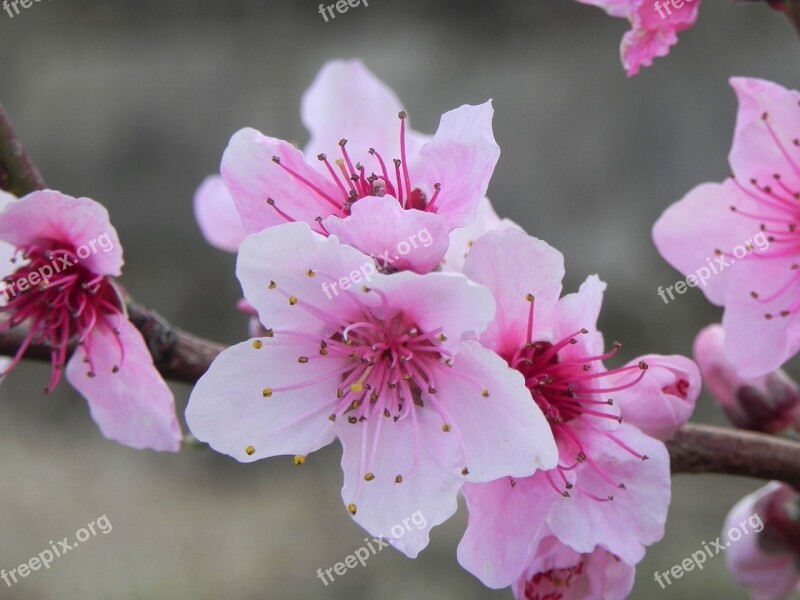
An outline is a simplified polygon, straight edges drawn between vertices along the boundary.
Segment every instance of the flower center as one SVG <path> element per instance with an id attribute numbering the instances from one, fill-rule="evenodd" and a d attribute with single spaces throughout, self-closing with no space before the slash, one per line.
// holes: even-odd
<path id="1" fill-rule="evenodd" d="M 558 569 L 552 569 L 545 572 L 536 573 L 531 579 L 526 582 L 525 587 L 524 596 L 525 600 L 561 600 L 564 596 L 564 592 L 570 589 L 575 582 L 572 580 L 578 578 L 582 575 L 584 568 L 584 564 L 582 560 L 574 566 Z"/>
<path id="2" fill-rule="evenodd" d="M 316 157 L 324 164 L 331 179 L 339 190 L 339 195 L 332 196 L 298 172 L 282 163 L 280 157 L 274 155 L 272 161 L 331 206 L 333 214 L 343 218 L 350 215 L 353 204 L 360 199 L 369 196 L 381 197 L 389 195 L 395 198 L 404 209 L 413 209 L 429 212 L 436 212 L 437 208 L 436 203 L 441 187 L 439 183 L 433 184 L 434 192 L 431 198 L 421 189 L 412 185 L 408 167 L 406 152 L 405 112 L 400 112 L 398 116 L 400 120 L 400 157 L 392 160 L 393 170 L 388 169 L 386 162 L 379 152 L 372 148 L 367 151 L 373 159 L 375 169 L 368 176 L 366 167 L 360 162 L 354 162 L 347 151 L 347 139 L 341 139 L 338 146 L 341 156 L 332 165 L 325 153 L 320 154 Z M 275 200 L 271 198 L 266 202 L 287 221 L 292 223 L 296 220 L 277 206 Z M 317 221 L 320 227 L 322 218 L 318 217 Z"/>
<path id="3" fill-rule="evenodd" d="M 123 314 L 123 304 L 115 287 L 105 276 L 95 274 L 80 264 L 80 259 L 71 247 L 60 245 L 47 248 L 36 246 L 19 247 L 12 262 L 16 262 L 21 257 L 26 263 L 4 279 L 3 294 L 7 303 L 0 310 L 7 315 L 9 329 L 27 322 L 30 326 L 28 332 L 11 364 L 3 374 L 7 373 L 17 365 L 31 343 L 44 344 L 51 348 L 51 379 L 44 391 L 51 392 L 59 382 L 71 343 L 83 344 L 89 363 L 89 376 L 94 376 L 94 368 L 91 356 L 91 339 L 89 335 L 95 327 L 106 325 L 116 332 Z M 120 344 L 121 364 L 124 353 Z"/>
<path id="4" fill-rule="evenodd" d="M 530 293 L 527 297 L 530 304 L 526 343 L 510 356 L 504 357 L 510 366 L 522 373 L 533 399 L 543 412 L 561 449 L 559 466 L 546 474 L 554 490 L 567 497 L 575 484 L 567 478 L 567 472 L 574 470 L 580 464 L 586 462 L 614 487 L 625 489 L 623 483 L 613 481 L 586 451 L 581 439 L 570 425 L 578 420 L 595 432 L 604 435 L 632 455 L 643 460 L 648 459 L 629 447 L 609 430 L 596 421 L 600 419 L 622 421 L 620 416 L 612 411 L 613 399 L 606 395 L 633 387 L 645 376 L 648 366 L 644 361 L 634 365 L 606 371 L 602 361 L 613 357 L 622 346 L 616 341 L 609 352 L 598 355 L 584 355 L 562 352 L 569 347 L 578 344 L 577 336 L 589 334 L 588 330 L 583 328 L 555 342 L 533 341 L 534 308 L 535 300 Z M 602 384 L 604 378 L 630 372 L 632 376 L 629 381 L 612 385 Z M 581 489 L 586 495 L 600 501 L 613 500 L 613 494 L 603 498 Z M 565 456 L 565 448 L 573 448 L 575 452 Z M 561 480 L 555 481 L 554 472 Z"/>
<path id="5" fill-rule="evenodd" d="M 447 409 L 437 396 L 437 381 L 445 375 L 463 378 L 478 387 L 485 398 L 490 392 L 469 376 L 451 368 L 453 355 L 441 344 L 446 338 L 441 327 L 425 332 L 405 314 L 390 307 L 389 299 L 383 291 L 366 287 L 362 288 L 363 294 L 377 294 L 380 299 L 380 306 L 365 303 L 362 295 L 351 291 L 347 293 L 360 310 L 356 318 L 343 319 L 282 290 L 274 282 L 270 282 L 269 288 L 285 296 L 290 305 L 306 311 L 336 331 L 332 334 L 324 335 L 292 330 L 269 329 L 266 333 L 267 343 L 295 343 L 306 341 L 313 343 L 313 352 L 297 357 L 297 363 L 306 364 L 322 361 L 335 364 L 329 368 L 319 367 L 301 382 L 283 386 L 263 388 L 262 395 L 267 399 L 283 392 L 299 390 L 331 380 L 336 381 L 336 394 L 330 400 L 332 410 L 327 418 L 333 423 L 345 418 L 350 425 L 362 427 L 361 465 L 362 484 L 378 477 L 391 477 L 395 483 L 401 483 L 415 470 L 420 458 L 421 442 L 417 410 L 431 410 L 442 419 L 442 432 L 455 435 L 465 464 L 468 459 L 463 437 Z M 414 456 L 407 469 L 399 473 L 376 473 L 374 467 L 383 429 L 406 419 L 410 420 L 414 437 Z M 317 412 L 316 408 L 281 427 L 286 428 Z M 262 340 L 255 340 L 252 345 L 259 350 L 263 345 Z M 298 465 L 305 461 L 305 457 L 295 457 Z M 460 473 L 467 476 L 468 470 L 465 465 Z M 308 271 L 316 276 L 323 273 Z"/>

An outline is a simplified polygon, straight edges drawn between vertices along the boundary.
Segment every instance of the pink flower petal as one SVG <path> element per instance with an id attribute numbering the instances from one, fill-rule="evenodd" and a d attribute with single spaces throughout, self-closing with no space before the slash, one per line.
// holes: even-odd
<path id="1" fill-rule="evenodd" d="M 605 475 L 613 481 L 624 484 L 625 488 L 613 490 L 613 501 L 600 502 L 582 491 L 598 490 L 602 498 L 610 483 L 595 470 L 586 465 L 581 469 L 577 487 L 570 491 L 570 498 L 559 498 L 548 517 L 548 523 L 554 534 L 564 543 L 581 553 L 589 553 L 599 544 L 629 564 L 637 564 L 644 557 L 645 546 L 659 541 L 663 535 L 670 498 L 669 456 L 663 443 L 647 436 L 634 427 L 623 423 L 612 433 L 615 437 L 648 458 L 644 461 L 631 454 L 612 441 L 608 436 L 581 430 L 587 426 L 580 424 L 575 425 L 576 435 L 582 440 L 585 453 L 603 468 Z M 625 528 L 623 536 L 619 529 L 622 523 Z"/>
<path id="2" fill-rule="evenodd" d="M 507 366 L 506 362 L 474 341 L 466 341 L 462 346 L 451 368 L 443 372 L 436 382 L 436 395 L 423 393 L 423 398 L 435 396 L 435 400 L 444 406 L 452 418 L 451 428 L 462 438 L 466 453 L 467 481 L 475 483 L 489 481 L 505 476 L 523 477 L 531 475 L 538 469 L 548 469 L 556 466 L 558 455 L 550 428 L 541 411 L 532 399 L 521 374 Z M 485 398 L 482 389 L 489 393 Z"/>
<path id="3" fill-rule="evenodd" d="M 330 178 L 323 175 L 308 165 L 302 153 L 287 142 L 266 136 L 253 129 L 247 128 L 239 131 L 232 137 L 223 155 L 221 167 L 221 174 L 240 214 L 242 223 L 247 232 L 254 233 L 270 227 L 287 223 L 287 218 L 313 224 L 318 217 L 324 218 L 340 212 L 342 194 Z M 281 164 L 276 164 L 272 157 L 277 157 Z M 267 204 L 268 199 L 275 205 Z M 305 183 L 299 177 L 303 178 L 309 183 Z"/>
<path id="4" fill-rule="evenodd" d="M 104 436 L 125 445 L 139 449 L 145 448 L 162 451 L 179 451 L 182 436 L 175 412 L 173 394 L 156 369 L 149 351 L 139 331 L 128 320 L 123 319 L 119 325 L 119 336 L 115 335 L 109 326 L 97 326 L 89 337 L 95 377 L 86 376 L 90 368 L 85 361 L 86 353 L 83 346 L 78 346 L 66 367 L 66 375 L 71 384 L 87 399 L 92 416 Z M 124 359 L 120 361 L 120 345 L 124 346 Z M 115 373 L 113 369 L 118 366 L 119 370 Z"/>
<path id="5" fill-rule="evenodd" d="M 370 147 L 375 148 L 388 160 L 400 156 L 398 113 L 404 108 L 393 91 L 381 81 L 358 60 L 342 61 L 337 60 L 326 63 L 302 98 L 301 113 L 303 122 L 311 134 L 311 138 L 305 150 L 306 157 L 315 157 L 321 153 L 333 154 L 342 138 L 348 139 L 348 146 L 360 156 L 365 156 Z"/>
<path id="6" fill-rule="evenodd" d="M 637 75 L 641 66 L 651 66 L 654 58 L 666 56 L 678 40 L 677 33 L 693 26 L 696 22 L 701 0 L 685 0 L 679 9 L 664 3 L 654 5 L 647 1 L 637 0 L 629 16 L 633 28 L 624 35 L 621 47 L 622 62 L 629 76 Z"/>
<path id="7" fill-rule="evenodd" d="M 55 241 L 78 248 L 85 248 L 86 257 L 81 256 L 81 264 L 96 274 L 103 275 L 119 276 L 123 265 L 122 248 L 115 229 L 111 224 L 108 212 L 102 205 L 88 198 L 76 198 L 50 190 L 32 192 L 16 202 L 7 203 L 0 216 L 0 239 L 14 246 L 29 245 L 42 243 L 48 245 Z"/>
<path id="8" fill-rule="evenodd" d="M 465 105 L 444 114 L 433 140 L 422 148 L 417 162 L 412 165 L 412 181 L 427 182 L 430 188 L 423 190 L 431 200 L 434 192 L 433 185 L 437 183 L 441 184 L 441 190 L 435 204 L 437 213 L 445 219 L 449 229 L 465 226 L 473 220 L 479 202 L 486 194 L 487 188 L 501 151 L 494 138 L 492 130 L 492 117 L 494 112 L 490 101 L 478 106 Z"/>
<path id="9" fill-rule="evenodd" d="M 464 273 L 472 280 L 488 287 L 493 292 L 498 308 L 495 319 L 481 336 L 482 344 L 503 356 L 509 356 L 526 343 L 527 327 L 531 306 L 528 295 L 534 295 L 534 336 L 535 340 L 546 339 L 552 334 L 552 330 L 541 326 L 551 323 L 561 290 L 564 274 L 563 255 L 544 242 L 517 230 L 489 232 L 476 241 L 465 262 Z"/>
<path id="10" fill-rule="evenodd" d="M 758 230 L 755 224 L 731 211 L 730 207 L 734 204 L 747 201 L 732 179 L 721 184 L 709 183 L 698 186 L 688 193 L 684 198 L 667 209 L 653 227 L 653 240 L 660 253 L 668 262 L 685 276 L 694 275 L 697 286 L 713 304 L 722 304 L 729 277 L 742 263 L 720 268 L 716 260 L 718 251 L 730 255 L 736 247 L 757 234 Z M 661 299 L 667 298 L 671 291 L 665 290 Z M 730 261 L 723 256 L 725 263 Z"/>
<path id="11" fill-rule="evenodd" d="M 747 260 L 736 264 L 729 274 L 729 292 L 726 299 L 722 323 L 726 333 L 725 346 L 728 359 L 738 368 L 740 377 L 751 378 L 761 376 L 779 367 L 800 350 L 800 313 L 795 312 L 785 317 L 781 317 L 781 311 L 787 308 L 787 297 L 780 296 L 769 302 L 759 301 L 750 296 L 750 290 L 759 290 L 763 298 L 767 298 L 769 293 L 776 285 L 785 283 L 787 274 L 791 272 L 786 259 L 772 260 Z M 797 260 L 788 256 L 788 261 Z"/>
<path id="12" fill-rule="evenodd" d="M 382 265 L 397 270 L 409 270 L 419 273 L 432 272 L 440 263 L 448 247 L 448 231 L 444 221 L 439 215 L 412 209 L 404 210 L 394 197 L 366 197 L 353 204 L 351 216 L 343 219 L 332 215 L 322 222 L 329 233 L 338 237 L 342 243 L 352 246 L 373 257 Z"/>
<path id="13" fill-rule="evenodd" d="M 389 418 L 382 422 L 381 443 L 373 446 L 375 430 L 371 420 L 353 425 L 340 418 L 336 427 L 344 448 L 342 462 L 345 479 L 342 495 L 344 502 L 354 514 L 354 520 L 374 536 L 390 540 L 393 546 L 411 558 L 415 558 L 428 544 L 430 529 L 448 519 L 457 509 L 457 493 L 464 481 L 460 473 L 462 465 L 455 436 L 442 431 L 440 418 L 431 410 L 418 410 L 415 424 L 411 417 L 395 421 Z M 369 482 L 364 478 L 368 472 L 375 476 Z M 419 448 L 419 455 L 415 458 L 415 448 Z M 413 434 L 416 426 L 419 435 Z"/>
<path id="14" fill-rule="evenodd" d="M 328 419 L 336 403 L 336 392 L 340 379 L 332 376 L 313 383 L 317 379 L 345 364 L 346 360 L 327 356 L 325 361 L 317 360 L 320 343 L 275 332 L 274 337 L 265 337 L 238 344 L 220 354 L 192 391 L 186 413 L 187 422 L 191 431 L 199 440 L 207 442 L 217 451 L 229 455 L 241 462 L 248 462 L 276 455 L 306 455 L 330 443 L 335 437 L 333 423 Z M 297 386 L 299 389 L 279 391 L 284 386 Z M 308 357 L 308 362 L 299 362 L 301 356 Z"/>
<path id="15" fill-rule="evenodd" d="M 14 256 L 16 252 L 16 247 L 12 244 L 10 244 L 0 241 L 0 280 L 15 272 L 17 267 L 11 260 Z M 16 202 L 17 198 L 11 194 L 0 190 L 0 214 L 12 203 Z M 0 305 L 5 305 L 7 301 L 5 294 L 0 294 Z"/>
<path id="16" fill-rule="evenodd" d="M 595 275 L 588 277 L 581 285 L 578 292 L 565 295 L 561 298 L 556 306 L 554 314 L 554 340 L 560 340 L 574 334 L 582 328 L 586 330 L 586 334 L 576 335 L 577 343 L 568 345 L 560 351 L 561 358 L 571 358 L 600 355 L 604 353 L 604 344 L 603 335 L 596 328 L 602 304 L 606 284 Z"/>
<path id="17" fill-rule="evenodd" d="M 208 176 L 197 190 L 194 197 L 194 207 L 195 215 L 202 233 L 208 243 L 215 247 L 225 251 L 236 252 L 241 242 L 247 234 L 245 230 L 233 199 L 228 191 L 224 181 L 220 176 Z"/>
<path id="18" fill-rule="evenodd" d="M 549 488 L 543 472 L 532 476 L 514 480 L 506 478 L 483 484 L 466 484 L 463 489 L 469 513 L 468 527 L 458 547 L 458 561 L 463 567 L 481 580 L 487 587 L 498 589 L 509 586 L 520 576 L 530 559 L 531 547 L 544 524 L 550 507 L 561 498 Z"/>
<path id="19" fill-rule="evenodd" d="M 798 111 L 800 92 L 787 89 L 769 81 L 746 78 L 731 78 L 731 84 L 737 95 L 739 106 L 733 144 L 729 158 L 734 174 L 746 187 L 753 178 L 762 186 L 777 186 L 773 175 L 778 174 L 785 185 L 794 190 L 800 189 L 800 158 L 794 141 L 797 137 Z"/>
<path id="20" fill-rule="evenodd" d="M 311 231 L 306 223 L 292 223 L 268 229 L 245 239 L 240 248 L 237 263 L 237 276 L 241 282 L 246 299 L 258 311 L 261 321 L 267 328 L 298 329 L 306 331 L 324 331 L 326 324 L 316 316 L 290 302 L 290 296 L 340 317 L 354 313 L 355 307 L 348 294 L 354 290 L 361 294 L 361 285 L 372 285 L 372 281 L 383 276 L 376 273 L 373 260 L 356 249 L 340 244 L 337 238 L 325 238 Z M 344 280 L 347 290 L 340 284 Z"/>
<path id="21" fill-rule="evenodd" d="M 475 218 L 469 225 L 450 231 L 450 242 L 442 264 L 442 269 L 446 271 L 463 272 L 466 257 L 475 242 L 484 234 L 494 230 L 500 232 L 510 229 L 523 230 L 520 226 L 509 219 L 501 219 L 494 210 L 488 198 L 484 197 L 479 202 Z"/>

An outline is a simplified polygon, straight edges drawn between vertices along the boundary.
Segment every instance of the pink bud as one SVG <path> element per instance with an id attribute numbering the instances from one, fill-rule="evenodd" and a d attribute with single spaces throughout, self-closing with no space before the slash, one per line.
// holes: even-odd
<path id="1" fill-rule="evenodd" d="M 800 391 L 797 384 L 780 369 L 754 379 L 746 379 L 739 376 L 734 365 L 727 360 L 724 350 L 724 331 L 721 325 L 715 324 L 707 327 L 698 334 L 694 346 L 695 359 L 700 368 L 704 383 L 713 398 L 722 408 L 730 420 L 736 427 L 749 430 L 775 434 L 800 426 Z"/>
<path id="2" fill-rule="evenodd" d="M 800 591 L 800 494 L 788 485 L 778 482 L 772 482 L 742 499 L 733 507 L 726 520 L 723 535 L 727 541 L 726 563 L 736 581 L 751 589 L 753 598 L 760 600 L 779 600 L 785 598 L 794 591 Z"/>

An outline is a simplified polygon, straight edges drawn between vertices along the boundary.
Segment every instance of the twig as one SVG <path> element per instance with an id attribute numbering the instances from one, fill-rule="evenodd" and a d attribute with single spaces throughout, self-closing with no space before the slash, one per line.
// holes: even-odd
<path id="1" fill-rule="evenodd" d="M 671 457 L 673 473 L 713 473 L 744 476 L 767 480 L 782 480 L 800 490 L 800 444 L 795 442 L 769 435 L 695 424 L 688 424 L 666 443 Z"/>
<path id="2" fill-rule="evenodd" d="M 0 103 L 0 189 L 10 192 L 18 197 L 39 189 L 44 189 L 46 185 L 40 173 L 27 154 L 22 144 L 19 140 L 4 108 Z"/>

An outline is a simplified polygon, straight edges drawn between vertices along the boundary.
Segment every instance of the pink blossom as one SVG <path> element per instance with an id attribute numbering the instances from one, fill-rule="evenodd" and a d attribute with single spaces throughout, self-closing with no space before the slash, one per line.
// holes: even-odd
<path id="1" fill-rule="evenodd" d="M 725 556 L 727 565 L 737 582 L 751 589 L 753 600 L 782 600 L 794 592 L 800 592 L 800 501 L 800 495 L 788 485 L 777 482 L 772 482 L 744 498 L 734 506 L 726 519 L 724 533 L 737 530 L 741 533 L 743 526 L 750 525 L 746 533 L 737 539 L 729 538 Z"/>
<path id="2" fill-rule="evenodd" d="M 429 530 L 455 513 L 457 491 L 467 482 L 485 482 L 509 475 L 526 476 L 555 464 L 556 447 L 541 411 L 532 401 L 520 374 L 474 340 L 494 316 L 495 304 L 488 290 L 455 273 L 375 273 L 373 259 L 333 237 L 320 236 L 303 222 L 274 227 L 247 237 L 239 249 L 237 272 L 246 298 L 258 312 L 267 334 L 224 350 L 197 384 L 188 403 L 187 421 L 195 437 L 244 463 L 276 455 L 294 455 L 300 465 L 310 453 L 339 438 L 343 444 L 344 502 L 356 521 L 374 535 L 392 539 L 391 527 L 420 510 L 428 525 L 391 542 L 412 558 L 428 544 Z"/>
<path id="3" fill-rule="evenodd" d="M 493 113 L 491 101 L 479 106 L 462 106 L 443 115 L 436 136 L 429 138 L 410 130 L 404 109 L 394 94 L 358 61 L 333 61 L 326 64 L 302 100 L 302 118 L 312 137 L 303 153 L 289 143 L 248 128 L 234 134 L 223 156 L 221 171 L 248 234 L 293 221 L 305 222 L 322 235 L 332 234 L 369 255 L 379 257 L 388 251 L 390 260 L 378 260 L 381 267 L 393 270 L 407 269 L 422 273 L 435 269 L 448 247 L 447 232 L 472 222 L 478 203 L 485 195 L 499 152 L 490 127 Z M 403 255 L 403 262 L 395 264 L 397 246 L 419 231 L 427 231 L 433 242 L 428 246 L 417 244 Z"/>
<path id="4" fill-rule="evenodd" d="M 602 335 L 596 328 L 605 285 L 595 276 L 589 277 L 577 293 L 559 298 L 564 271 L 562 254 L 543 242 L 516 230 L 488 233 L 477 240 L 467 256 L 464 274 L 491 289 L 498 305 L 497 316 L 480 337 L 481 343 L 493 350 L 525 377 L 530 401 L 542 409 L 558 444 L 559 466 L 524 478 L 507 477 L 487 484 L 468 484 L 463 488 L 469 510 L 469 525 L 457 551 L 460 563 L 490 587 L 506 587 L 518 578 L 533 555 L 537 538 L 545 525 L 559 541 L 581 554 L 592 553 L 599 546 L 631 565 L 642 559 L 644 546 L 658 541 L 663 535 L 670 495 L 669 459 L 664 444 L 639 430 L 636 421 L 660 434 L 670 432 L 687 419 L 699 392 L 699 374 L 690 360 L 658 356 L 637 360 L 618 369 L 607 370 L 602 363 L 616 354 L 619 344 L 606 353 Z M 646 415 L 649 410 L 667 422 L 662 428 Z M 651 379 L 651 367 L 659 373 Z M 628 409 L 633 416 L 626 422 Z"/>
<path id="5" fill-rule="evenodd" d="M 628 597 L 634 584 L 635 568 L 602 548 L 597 548 L 593 552 L 582 554 L 561 543 L 558 538 L 550 534 L 545 526 L 541 540 L 536 545 L 536 550 L 524 572 L 514 583 L 512 589 L 516 600 L 622 600 Z"/>
<path id="6" fill-rule="evenodd" d="M 105 207 L 87 198 L 75 198 L 53 191 L 38 191 L 17 200 L 6 200 L 0 216 L 0 240 L 15 247 L 14 265 L 4 272 L 3 329 L 26 325 L 29 331 L 5 374 L 18 364 L 30 344 L 41 343 L 51 347 L 51 377 L 45 391 L 53 391 L 65 370 L 67 379 L 87 399 L 92 416 L 106 437 L 132 447 L 177 452 L 182 437 L 175 413 L 173 395 L 156 369 L 144 339 L 128 318 L 124 302 L 112 278 L 120 275 L 123 263 L 121 246 Z M 76 348 L 68 360 L 69 350 L 74 343 Z"/>
<path id="7" fill-rule="evenodd" d="M 697 336 L 694 346 L 694 356 L 701 370 L 704 382 L 713 399 L 719 404 L 736 427 L 773 434 L 781 433 L 792 427 L 800 429 L 800 388 L 784 371 L 779 369 L 756 378 L 746 379 L 739 376 L 735 367 L 724 355 L 724 330 L 720 324 L 713 324 L 702 330 Z"/>
<path id="8" fill-rule="evenodd" d="M 725 307 L 722 323 L 725 329 L 726 356 L 744 378 L 758 377 L 778 368 L 800 349 L 800 238 L 795 230 L 800 216 L 800 205 L 797 200 L 800 189 L 800 94 L 763 80 L 735 78 L 730 81 L 738 96 L 739 108 L 733 144 L 729 158 L 733 175 L 721 184 L 709 183 L 697 187 L 665 211 L 653 228 L 653 238 L 662 256 L 684 274 L 693 274 L 701 267 L 713 266 L 716 271 L 701 288 L 711 302 Z"/>
<path id="9" fill-rule="evenodd" d="M 654 58 L 666 56 L 671 48 L 678 40 L 678 33 L 693 26 L 696 22 L 701 0 L 677 0 L 673 3 L 668 0 L 653 3 L 649 0 L 578 0 L 579 2 L 600 7 L 611 16 L 628 19 L 632 27 L 623 37 L 620 50 L 622 63 L 629 77 L 637 75 L 641 66 L 651 66 Z"/>

